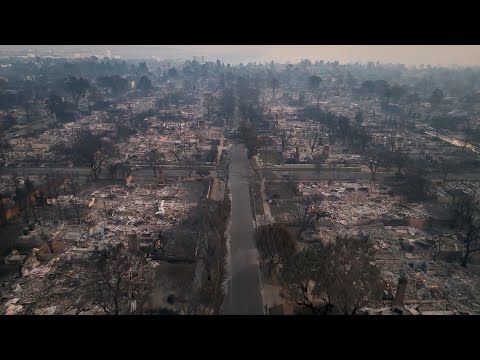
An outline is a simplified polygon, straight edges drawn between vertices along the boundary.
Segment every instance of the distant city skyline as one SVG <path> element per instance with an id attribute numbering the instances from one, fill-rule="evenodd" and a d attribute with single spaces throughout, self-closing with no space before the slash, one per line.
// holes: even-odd
<path id="1" fill-rule="evenodd" d="M 196 55 L 199 59 L 202 55 L 211 62 L 217 59 L 235 64 L 253 62 L 268 62 L 272 60 L 283 63 L 288 62 L 296 63 L 302 59 L 309 59 L 313 61 L 338 61 L 342 63 L 368 62 L 395 63 L 410 65 L 454 66 L 480 66 L 480 45 L 50 45 L 0 45 L 0 51 L 38 49 L 44 52 L 48 50 L 74 52 L 84 52 L 115 56 L 129 59 L 136 58 L 166 58 L 191 59 Z"/>

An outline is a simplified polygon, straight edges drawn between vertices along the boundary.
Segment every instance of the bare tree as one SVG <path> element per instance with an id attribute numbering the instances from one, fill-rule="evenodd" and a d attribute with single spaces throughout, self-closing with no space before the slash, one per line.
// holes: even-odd
<path id="1" fill-rule="evenodd" d="M 77 78 L 72 76 L 68 76 L 65 80 L 65 85 L 67 89 L 71 92 L 76 107 L 78 107 L 78 102 L 79 104 L 80 99 L 84 97 L 86 93 L 90 86 L 88 80 L 81 78 Z"/>
<path id="2" fill-rule="evenodd" d="M 316 147 L 322 144 L 321 136 L 319 131 L 315 129 L 308 129 L 306 133 L 306 138 L 309 146 L 312 152 L 313 152 Z"/>
<path id="3" fill-rule="evenodd" d="M 169 151 L 175 158 L 177 162 L 179 167 L 183 166 L 182 165 L 182 160 L 180 156 L 181 154 L 181 150 L 174 148 L 175 149 L 170 149 Z"/>
<path id="4" fill-rule="evenodd" d="M 351 131 L 350 120 L 348 117 L 344 116 L 339 116 L 338 119 L 338 127 L 339 133 L 342 138 L 343 144 L 345 144 L 345 141 L 348 135 Z"/>
<path id="5" fill-rule="evenodd" d="M 400 173 L 402 169 L 408 161 L 408 155 L 400 150 L 396 150 L 392 155 L 392 162 L 396 165 L 397 169 L 397 173 Z"/>
<path id="6" fill-rule="evenodd" d="M 283 264 L 296 252 L 297 248 L 296 242 L 293 236 L 283 224 L 277 223 L 273 224 L 262 226 L 257 229 L 256 236 L 256 242 L 260 257 L 260 260 L 267 266 L 268 272 L 270 275 L 278 269 L 279 265 Z"/>
<path id="7" fill-rule="evenodd" d="M 282 151 L 284 151 L 287 149 L 289 140 L 289 139 L 293 136 L 286 131 L 284 130 L 280 132 L 281 144 Z"/>
<path id="8" fill-rule="evenodd" d="M 4 165 L 7 161 L 7 152 L 10 148 L 11 150 L 11 145 L 9 143 L 5 138 L 5 134 L 0 127 L 0 159 L 3 161 Z"/>
<path id="9" fill-rule="evenodd" d="M 450 205 L 450 211 L 456 218 L 464 230 L 463 241 L 465 245 L 465 253 L 462 262 L 462 266 L 466 267 L 470 256 L 472 254 L 480 251 L 480 246 L 479 242 L 480 238 L 480 228 L 477 223 L 476 217 L 480 208 L 480 200 L 476 190 L 469 192 L 464 191 L 460 189 L 454 189 L 450 191 L 451 200 Z"/>
<path id="10" fill-rule="evenodd" d="M 475 137 L 475 130 L 470 127 L 467 127 L 466 129 L 465 127 L 463 139 L 461 141 L 461 147 L 462 151 L 466 151 L 465 150 L 470 143 L 470 142 L 474 141 Z"/>
<path id="11" fill-rule="evenodd" d="M 210 121 L 215 110 L 216 104 L 216 99 L 213 93 L 205 93 L 204 96 L 203 101 L 203 105 L 205 109 L 207 118 Z"/>
<path id="12" fill-rule="evenodd" d="M 204 310 L 207 308 L 213 309 L 214 314 L 219 314 L 223 299 L 222 285 L 225 274 L 225 268 L 226 240 L 224 235 L 226 228 L 230 212 L 230 203 L 228 199 L 218 202 L 206 199 L 198 205 L 199 206 L 192 221 L 192 225 L 199 229 L 199 245 L 196 252 L 196 256 L 203 259 L 207 276 L 207 280 L 203 287 L 201 294 L 197 294 L 201 299 L 193 299 L 193 301 L 200 301 L 199 307 Z"/>
<path id="13" fill-rule="evenodd" d="M 317 96 L 317 106 L 319 103 L 320 97 L 319 86 L 322 81 L 322 78 L 316 75 L 311 75 L 308 80 L 308 84 L 311 91 L 312 89 L 312 96 L 314 92 Z"/>
<path id="14" fill-rule="evenodd" d="M 381 153 L 380 151 L 374 149 L 367 152 L 365 160 L 365 165 L 370 169 L 371 173 L 371 180 L 374 180 L 377 170 L 382 164 L 384 160 L 384 158 Z"/>
<path id="15" fill-rule="evenodd" d="M 254 125 L 246 121 L 242 121 L 238 130 L 238 137 L 244 141 L 247 148 L 247 155 L 249 159 L 256 154 L 259 147 L 259 142 L 256 129 Z"/>
<path id="16" fill-rule="evenodd" d="M 295 255 L 287 261 L 280 276 L 280 282 L 282 287 L 281 294 L 282 298 L 297 305 L 311 310 L 312 314 L 321 314 L 318 304 L 319 300 L 315 291 L 315 285 L 314 280 L 318 272 L 313 273 L 312 269 L 318 270 L 317 263 L 326 264 L 326 260 L 320 262 L 320 257 L 324 256 L 316 247 L 312 247 Z"/>
<path id="17" fill-rule="evenodd" d="M 288 300 L 300 306 L 311 310 L 312 314 L 329 314 L 334 310 L 338 313 L 354 315 L 358 309 L 368 303 L 368 301 L 380 299 L 382 287 L 379 269 L 374 265 L 374 252 L 368 241 L 368 237 L 357 237 L 351 238 L 337 237 L 334 244 L 320 245 L 314 245 L 293 256 L 286 264 L 281 274 L 282 296 Z"/>
<path id="18" fill-rule="evenodd" d="M 294 224 L 300 227 L 301 232 L 302 231 L 306 230 L 313 225 L 313 221 L 315 216 L 311 209 L 311 201 L 304 198 L 302 202 L 295 203 L 291 209 L 289 209 L 288 213 L 292 219 Z"/>
<path id="19" fill-rule="evenodd" d="M 154 173 L 154 177 L 158 176 L 157 175 L 157 167 L 164 163 L 164 154 L 160 152 L 155 148 L 153 148 L 153 149 L 146 153 L 144 159 L 147 164 L 151 167 Z M 160 172 L 161 174 L 161 169 Z"/>
<path id="20" fill-rule="evenodd" d="M 73 153 L 75 157 L 75 161 L 79 164 L 84 165 L 82 164 L 88 165 L 91 169 L 94 178 L 96 181 L 103 166 L 107 160 L 115 156 L 116 150 L 114 146 L 111 142 L 103 140 L 101 136 L 94 135 L 89 131 L 81 131 L 77 136 L 72 148 Z"/>
<path id="21" fill-rule="evenodd" d="M 124 250 L 123 245 L 115 246 L 111 246 L 93 253 L 93 258 L 89 262 L 88 272 L 91 278 L 87 285 L 92 289 L 91 295 L 96 302 L 97 301 L 107 315 L 116 315 L 132 313 L 143 313 L 144 309 L 149 305 L 150 294 L 153 287 L 152 271 L 145 264 L 143 259 L 137 260 L 128 255 Z"/>
<path id="22" fill-rule="evenodd" d="M 446 181 L 450 169 L 450 165 L 447 160 L 442 157 L 439 157 L 438 160 L 438 164 L 440 168 L 443 177 L 443 181 Z"/>
<path id="23" fill-rule="evenodd" d="M 355 116 L 355 121 L 358 127 L 362 126 L 362 125 L 364 121 L 364 113 L 361 111 L 357 111 L 356 115 Z"/>
<path id="24" fill-rule="evenodd" d="M 278 78 L 272 77 L 270 81 L 270 83 L 272 90 L 272 97 L 275 98 L 275 95 L 276 91 L 280 85 L 280 81 L 277 79 Z"/>

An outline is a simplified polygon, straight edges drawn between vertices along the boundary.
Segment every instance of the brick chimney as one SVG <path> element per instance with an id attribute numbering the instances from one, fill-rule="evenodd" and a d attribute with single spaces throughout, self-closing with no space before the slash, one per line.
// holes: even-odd
<path id="1" fill-rule="evenodd" d="M 134 254 L 136 254 L 140 251 L 138 239 L 136 232 L 133 230 L 132 230 L 127 233 L 128 245 L 129 251 Z"/>
<path id="2" fill-rule="evenodd" d="M 394 298 L 393 304 L 399 305 L 403 306 L 404 302 L 404 299 L 408 282 L 408 281 L 406 277 L 402 275 L 399 279 L 398 284 L 396 295 L 395 300 Z"/>
<path id="3" fill-rule="evenodd" d="M 295 155 L 295 160 L 298 164 L 300 157 L 299 148 L 297 145 Z"/>

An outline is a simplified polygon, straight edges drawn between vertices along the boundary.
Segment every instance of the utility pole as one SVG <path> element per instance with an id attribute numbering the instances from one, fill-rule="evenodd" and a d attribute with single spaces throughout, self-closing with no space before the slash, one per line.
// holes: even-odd
<path id="1" fill-rule="evenodd" d="M 253 184 L 250 188 L 252 195 L 253 206 L 254 212 L 254 222 L 255 230 L 257 230 L 256 214 L 255 199 L 253 188 Z"/>

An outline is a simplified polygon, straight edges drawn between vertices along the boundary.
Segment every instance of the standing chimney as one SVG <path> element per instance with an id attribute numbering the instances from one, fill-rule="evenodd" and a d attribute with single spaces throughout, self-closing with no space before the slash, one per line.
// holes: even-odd
<path id="1" fill-rule="evenodd" d="M 399 277 L 398 285 L 396 295 L 394 302 L 394 304 L 401 305 L 402 307 L 404 303 L 404 299 L 408 282 L 407 278 L 403 275 Z"/>
<path id="2" fill-rule="evenodd" d="M 136 232 L 134 230 L 130 230 L 127 235 L 129 251 L 132 253 L 136 254 L 137 253 L 140 251 L 138 239 Z"/>

